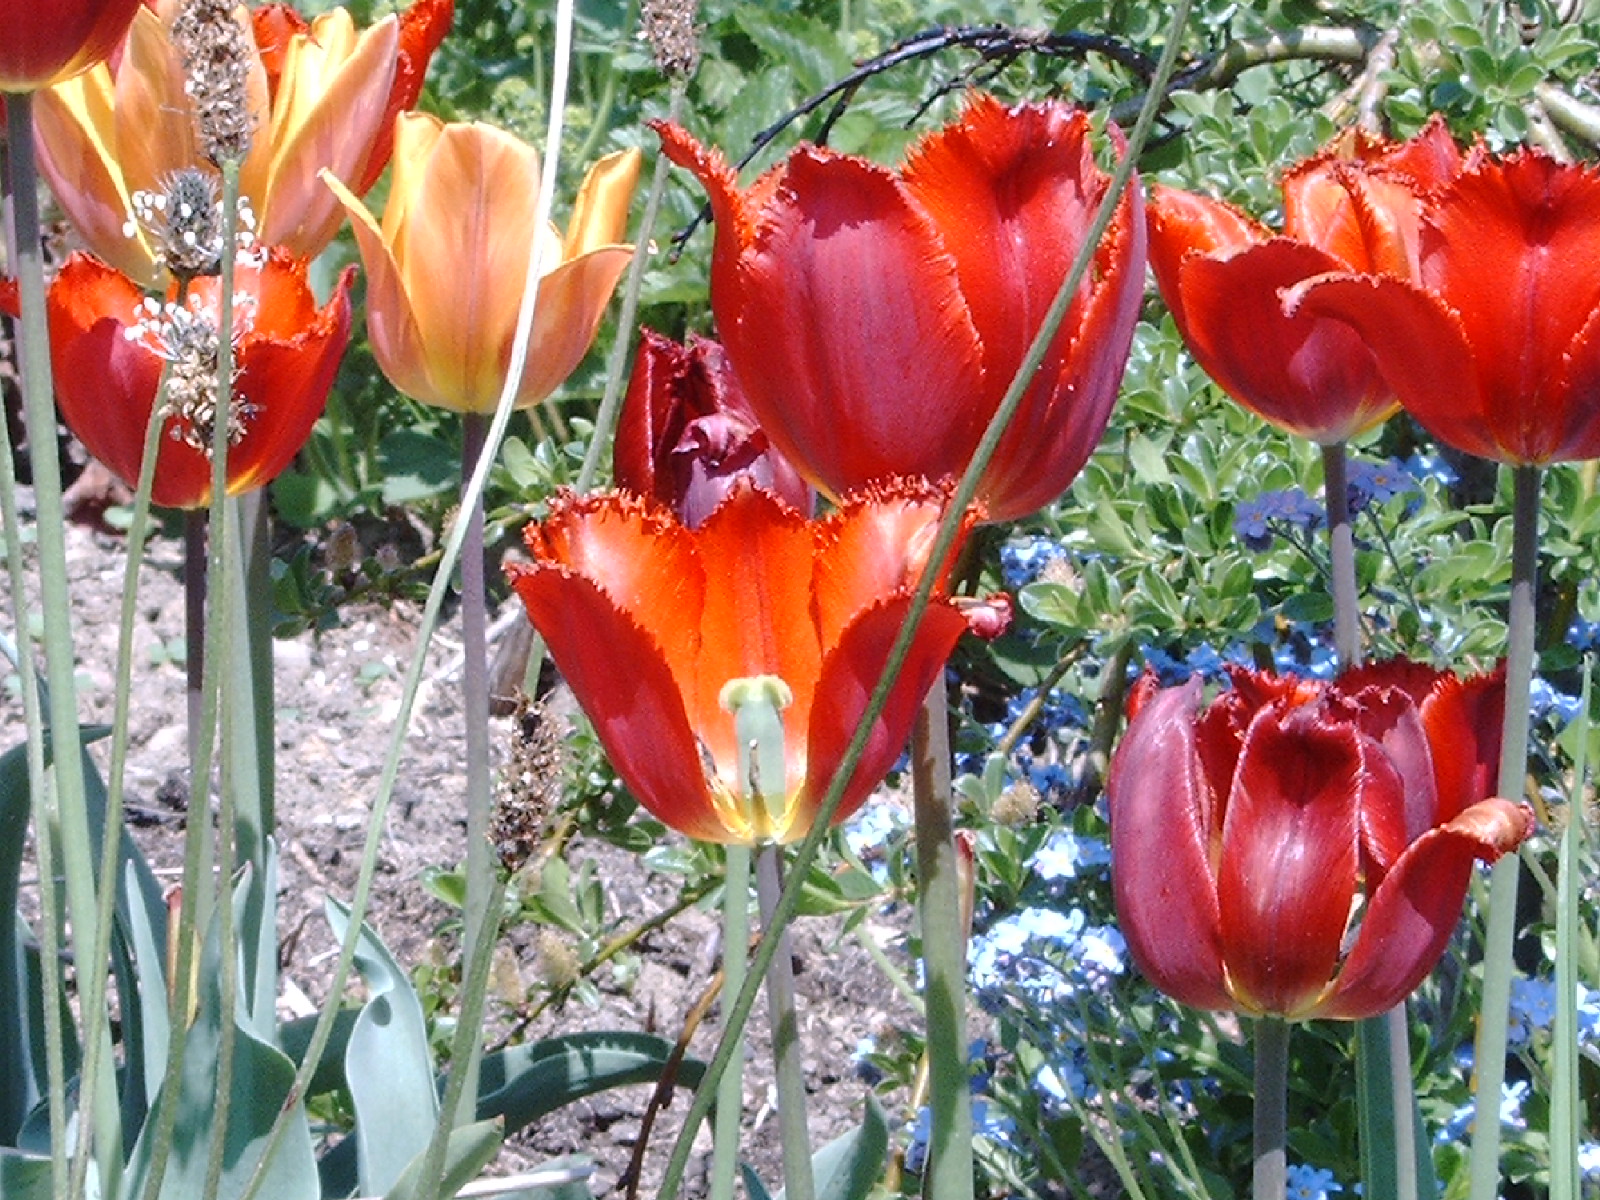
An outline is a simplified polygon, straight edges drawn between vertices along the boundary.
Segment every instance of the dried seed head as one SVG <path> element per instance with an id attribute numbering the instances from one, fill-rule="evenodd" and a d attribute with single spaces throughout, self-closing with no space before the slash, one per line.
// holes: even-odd
<path id="1" fill-rule="evenodd" d="M 169 365 L 162 414 L 175 420 L 170 436 L 208 455 L 213 452 L 217 405 L 220 336 L 210 314 L 204 311 L 198 298 L 191 298 L 189 306 L 146 299 L 140 307 L 138 320 L 124 331 L 129 341 L 142 341 Z M 230 446 L 240 441 L 260 407 L 246 402 L 230 385 L 227 436 Z M 253 304 L 252 296 L 241 294 L 234 297 L 236 311 Z M 231 381 L 236 382 L 241 372 L 236 364 Z"/>
<path id="2" fill-rule="evenodd" d="M 1021 780 L 1004 789 L 992 804 L 990 816 L 999 825 L 1010 827 L 1021 827 L 1031 824 L 1038 815 L 1040 796 L 1038 790 L 1028 780 Z"/>
<path id="3" fill-rule="evenodd" d="M 171 36 L 187 75 L 185 89 L 194 106 L 196 126 L 202 148 L 214 165 L 242 161 L 248 151 L 253 130 L 247 95 L 247 85 L 252 48 L 248 34 L 235 16 L 232 0 L 186 0 L 174 22 Z"/>
<path id="4" fill-rule="evenodd" d="M 502 864 L 508 873 L 515 874 L 536 854 L 544 838 L 546 818 L 560 801 L 564 774 L 563 745 L 559 721 L 552 720 L 540 704 L 520 696 L 514 718 L 514 732 L 510 758 L 500 778 L 491 836 Z"/>
<path id="5" fill-rule="evenodd" d="M 700 57 L 699 28 L 695 23 L 697 0 L 644 0 L 641 12 L 642 33 L 651 48 L 655 63 L 663 75 L 689 77 L 694 73 Z"/>
<path id="6" fill-rule="evenodd" d="M 164 177 L 159 192 L 136 191 L 131 198 L 132 214 L 123 231 L 132 238 L 142 231 L 161 263 L 174 275 L 184 281 L 221 274 L 226 223 L 217 176 L 193 167 L 185 167 Z M 241 263 L 259 265 L 261 257 L 255 236 L 255 217 L 246 197 L 239 198 L 235 224 L 236 258 Z"/>
<path id="7" fill-rule="evenodd" d="M 547 985 L 557 988 L 570 986 L 579 979 L 581 968 L 581 962 L 575 950 L 565 938 L 553 929 L 546 927 L 539 931 L 536 951 L 538 971 L 542 979 Z"/>

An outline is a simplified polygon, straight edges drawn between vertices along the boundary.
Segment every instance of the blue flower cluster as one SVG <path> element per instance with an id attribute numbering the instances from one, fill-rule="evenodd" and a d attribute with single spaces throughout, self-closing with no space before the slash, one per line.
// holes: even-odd
<path id="1" fill-rule="evenodd" d="M 1090 836 L 1081 836 L 1068 829 L 1062 829 L 1052 834 L 1048 839 L 1033 855 L 1029 862 L 1030 869 L 1041 879 L 1049 883 L 1079 878 L 1087 874 L 1103 874 L 1110 861 L 1109 844 L 1103 839 Z"/>
<path id="2" fill-rule="evenodd" d="M 1325 517 L 1322 506 L 1308 496 L 1301 488 L 1266 491 L 1252 499 L 1239 502 L 1235 509 L 1234 530 L 1248 548 L 1257 552 L 1269 549 L 1278 535 L 1293 530 L 1304 533 L 1325 523 Z"/>
<path id="3" fill-rule="evenodd" d="M 973 942 L 969 972 L 980 1002 L 997 1006 L 1016 998 L 1039 1010 L 1072 997 L 1078 990 L 1098 990 L 1126 969 L 1126 943 L 1115 927 L 1090 924 L 1083 910 L 1075 908 L 1065 912 L 1051 908 L 1029 907 L 1001 918 Z"/>
<path id="4" fill-rule="evenodd" d="M 1003 545 L 1000 552 L 1000 561 L 1003 582 L 1008 589 L 1016 590 L 1036 580 L 1051 562 L 1066 557 L 1067 551 L 1060 543 L 1042 536 L 1013 538 Z"/>
<path id="5" fill-rule="evenodd" d="M 1534 1032 L 1550 1028 L 1554 1020 L 1556 1007 L 1556 991 L 1553 979 L 1519 977 L 1512 980 L 1508 1016 L 1508 1045 L 1513 1048 L 1527 1046 Z M 1600 1046 L 1600 990 L 1593 990 L 1580 983 L 1577 987 L 1577 1025 L 1580 1044 Z"/>

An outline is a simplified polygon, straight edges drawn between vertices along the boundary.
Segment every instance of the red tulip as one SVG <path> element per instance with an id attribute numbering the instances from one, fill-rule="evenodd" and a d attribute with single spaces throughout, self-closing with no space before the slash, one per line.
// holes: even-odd
<path id="1" fill-rule="evenodd" d="M 684 346 L 645 328 L 619 422 L 614 449 L 614 481 L 618 487 L 651 497 L 676 512 L 685 524 L 695 528 L 743 478 L 770 491 L 801 512 L 812 512 L 813 493 L 789 462 L 773 448 L 754 417 L 718 343 L 691 335 Z"/>
<path id="2" fill-rule="evenodd" d="M 91 453 L 130 485 L 138 479 L 148 424 L 164 365 L 172 361 L 176 378 L 188 367 L 205 371 L 207 350 L 214 355 L 219 291 L 216 277 L 195 280 L 186 313 L 197 315 L 211 332 L 187 340 L 180 330 L 192 320 L 160 308 L 123 274 L 81 253 L 69 259 L 50 287 L 48 301 L 53 370 L 62 417 Z M 321 413 L 348 338 L 353 267 L 343 274 L 329 302 L 319 310 L 307 283 L 307 264 L 275 250 L 260 268 L 241 264 L 237 273 L 235 364 L 237 369 L 230 420 L 237 427 L 227 454 L 228 492 L 234 495 L 266 484 L 292 462 Z M 215 366 L 210 367 L 208 398 L 199 404 L 173 396 L 177 409 L 167 420 L 154 476 L 152 502 L 167 507 L 194 508 L 209 504 L 211 485 L 208 404 L 215 391 Z"/>
<path id="3" fill-rule="evenodd" d="M 1278 236 L 1229 204 L 1172 188 L 1153 186 L 1150 204 L 1151 261 L 1160 291 L 1197 363 L 1233 398 L 1272 424 L 1325 445 L 1343 441 L 1390 416 L 1398 405 L 1393 391 L 1359 337 L 1337 321 L 1304 314 L 1285 315 L 1281 299 L 1283 289 L 1335 271 L 1412 278 L 1417 272 L 1420 193 L 1449 179 L 1460 168 L 1460 155 L 1441 121 L 1435 120 L 1414 140 L 1396 145 L 1352 133 L 1288 172 L 1284 179 L 1284 231 Z"/>
<path id="4" fill-rule="evenodd" d="M 817 486 L 835 495 L 891 475 L 950 477 L 964 470 L 1070 267 L 1109 181 L 1093 160 L 1087 115 L 1054 102 L 1006 108 L 990 97 L 976 96 L 956 123 L 920 141 L 898 174 L 856 157 L 804 146 L 745 191 L 724 159 L 672 124 L 657 124 L 666 155 L 695 172 L 709 193 L 717 227 L 710 298 L 727 354 L 760 423 L 787 457 Z M 1143 286 L 1145 236 L 1140 193 L 1130 186 L 1062 325 L 982 481 L 979 495 L 991 520 L 1007 520 L 1035 510 L 1061 494 L 1088 458 L 1104 429 L 1126 361 Z"/>
<path id="5" fill-rule="evenodd" d="M 617 772 L 642 804 L 662 821 L 694 838 L 727 843 L 794 840 L 806 834 L 878 680 L 925 565 L 944 503 L 940 493 L 905 483 L 849 498 L 830 516 L 810 522 L 769 493 L 747 484 L 737 488 L 694 530 L 664 510 L 628 493 L 556 497 L 547 519 L 526 531 L 532 564 L 508 568 L 510 580 L 592 722 Z M 862 804 L 901 752 L 918 708 L 967 622 L 951 600 L 936 594 L 836 814 L 842 820 Z M 724 703 L 729 683 L 761 677 L 780 679 L 791 700 L 782 710 L 783 766 L 770 771 L 756 797 L 741 782 L 741 738 Z"/>
<path id="6" fill-rule="evenodd" d="M 140 5 L 140 0 L 54 0 L 44 12 L 33 0 L 0 0 L 0 92 L 31 92 L 77 74 L 109 55 L 121 40 Z"/>
<path id="7" fill-rule="evenodd" d="M 1338 273 L 1308 282 L 1285 296 L 1286 309 L 1304 319 L 1336 320 L 1360 335 L 1407 410 L 1442 442 L 1472 454 L 1519 466 L 1600 457 L 1600 271 L 1600 174 L 1592 167 L 1562 164 L 1535 150 L 1496 159 L 1480 149 L 1471 153 L 1460 176 L 1428 198 L 1420 234 L 1420 272 L 1416 282 Z"/>
<path id="8" fill-rule="evenodd" d="M 1464 680 L 1396 659 L 1348 672 L 1332 685 L 1236 670 L 1233 687 L 1200 711 L 1200 682 L 1162 691 L 1145 682 L 1136 691 L 1135 714 L 1114 758 L 1107 782 L 1116 909 L 1134 961 L 1155 985 L 1190 1006 L 1287 1017 L 1363 1018 L 1387 1011 L 1411 992 L 1433 967 L 1457 923 L 1474 860 L 1492 861 L 1518 845 L 1534 827 L 1530 808 L 1487 795 L 1497 761 L 1504 685 L 1501 674 Z"/>

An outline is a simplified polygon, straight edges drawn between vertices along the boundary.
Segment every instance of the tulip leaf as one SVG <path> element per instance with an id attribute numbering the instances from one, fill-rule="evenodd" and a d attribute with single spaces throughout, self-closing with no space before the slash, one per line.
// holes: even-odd
<path id="1" fill-rule="evenodd" d="M 819 1149 L 811 1158 L 816 1200 L 866 1200 L 881 1176 L 888 1152 L 888 1126 L 882 1110 L 875 1097 L 868 1093 L 866 1115 L 860 1126 Z M 786 1191 L 780 1190 L 774 1198 L 748 1164 L 740 1163 L 741 1175 L 751 1200 L 785 1200 Z"/>
<path id="2" fill-rule="evenodd" d="M 476 1178 L 479 1173 L 497 1155 L 503 1140 L 502 1122 L 491 1120 L 479 1122 L 452 1130 L 449 1137 L 442 1177 L 437 1188 L 419 1192 L 420 1174 L 427 1152 L 428 1137 L 417 1143 L 394 1142 L 398 1145 L 416 1146 L 416 1153 L 406 1165 L 393 1187 L 385 1192 L 386 1200 L 419 1200 L 426 1196 L 452 1196 Z M 384 1140 L 388 1141 L 393 1135 L 386 1133 Z M 370 1194 L 363 1185 L 363 1194 Z"/>
<path id="3" fill-rule="evenodd" d="M 50 1158 L 20 1154 L 8 1149 L 0 1148 L 0 1196 L 7 1200 L 53 1200 L 53 1187 Z"/>
<path id="4" fill-rule="evenodd" d="M 426 1021 L 419 999 L 404 972 L 369 927 L 362 924 L 354 960 L 370 995 L 351 1029 L 345 1056 L 345 1077 L 354 1107 L 358 1186 L 363 1195 L 387 1194 L 408 1168 L 419 1147 L 426 1147 L 439 1114 Z M 326 917 L 337 941 L 344 941 L 349 923 L 349 909 L 330 897 L 326 902 Z"/>
<path id="5" fill-rule="evenodd" d="M 458 451 L 442 440 L 411 428 L 388 433 L 378 446 L 378 462 L 383 475 L 383 503 L 396 506 L 436 497 L 458 486 L 460 474 Z"/>

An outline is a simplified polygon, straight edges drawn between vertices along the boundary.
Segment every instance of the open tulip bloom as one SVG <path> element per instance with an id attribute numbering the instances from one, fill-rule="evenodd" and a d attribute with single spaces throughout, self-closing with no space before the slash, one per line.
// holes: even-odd
<path id="1" fill-rule="evenodd" d="M 794 840 L 807 834 L 883 669 L 925 566 L 945 504 L 942 492 L 902 483 L 847 498 L 840 510 L 811 522 L 769 493 L 749 485 L 737 487 L 698 528 L 688 528 L 663 509 L 629 493 L 557 496 L 547 518 L 526 531 L 531 564 L 511 566 L 508 575 L 623 780 L 643 805 L 663 822 L 694 838 L 733 844 Z M 953 601 L 936 593 L 834 816 L 842 820 L 864 802 L 903 750 L 916 712 L 968 621 Z M 764 707 L 782 722 L 779 739 L 765 741 L 753 772 L 745 717 Z M 761 694 L 741 711 L 739 692 Z"/>
<path id="2" fill-rule="evenodd" d="M 189 509 L 207 506 L 211 490 L 211 434 L 215 398 L 219 281 L 213 276 L 194 281 L 186 305 L 151 301 L 130 278 L 81 253 L 70 258 L 50 286 L 48 301 L 52 359 L 62 417 L 91 453 L 130 485 L 138 480 L 148 424 L 164 368 L 172 367 L 167 403 L 172 410 L 161 440 L 152 491 L 154 504 Z M 305 262 L 276 249 L 259 265 L 240 263 L 236 275 L 234 381 L 226 468 L 230 495 L 265 485 L 292 462 L 321 413 L 350 333 L 352 268 L 341 276 L 328 303 L 319 309 L 307 283 Z"/>
<path id="3" fill-rule="evenodd" d="M 253 18 L 257 50 L 248 83 L 255 134 L 240 170 L 240 190 L 253 211 L 262 241 L 312 258 L 329 244 L 343 219 L 342 207 L 317 176 L 326 169 L 360 193 L 370 187 L 389 160 L 395 114 L 416 102 L 426 64 L 453 19 L 453 0 L 417 0 L 403 15 L 389 15 L 359 31 L 345 9 L 335 7 L 308 24 L 281 5 L 265 5 Z M 103 64 L 40 95 L 36 116 L 39 167 L 85 242 L 97 256 L 149 287 L 163 282 L 155 249 L 143 232 L 125 233 L 137 193 L 162 194 L 173 171 L 202 165 L 182 60 L 169 34 L 175 3 L 138 11 L 116 65 Z"/>
<path id="4" fill-rule="evenodd" d="M 1451 178 L 1460 168 L 1460 155 L 1442 122 L 1435 120 L 1413 141 L 1395 144 L 1353 133 L 1287 172 L 1283 180 L 1284 228 L 1278 235 L 1226 202 L 1168 187 L 1152 186 L 1149 210 L 1151 264 L 1162 296 L 1198 364 L 1234 399 L 1274 425 L 1324 445 L 1342 442 L 1389 417 L 1399 405 L 1393 390 L 1361 338 L 1338 320 L 1305 312 L 1286 314 L 1282 301 L 1283 289 L 1331 272 L 1407 280 L 1417 277 L 1421 194 Z"/>
<path id="5" fill-rule="evenodd" d="M 1056 101 L 1007 107 L 978 94 L 954 124 L 921 140 L 897 173 L 860 158 L 804 145 L 744 191 L 724 158 L 672 124 L 657 125 L 666 155 L 694 171 L 708 192 L 716 226 L 710 301 L 731 363 L 762 427 L 781 451 L 817 486 L 835 496 L 888 476 L 956 477 L 964 470 L 1019 367 L 1082 242 L 1109 182 L 1093 158 L 1088 116 Z M 1092 452 L 1104 429 L 1124 370 L 1143 289 L 1145 237 L 1141 195 L 1136 180 L 1125 192 L 1082 285 L 985 474 L 978 494 L 991 521 L 1009 520 L 1036 510 L 1063 492 Z"/>
<path id="6" fill-rule="evenodd" d="M 1231 687 L 1202 710 L 1200 680 L 1162 691 L 1145 682 L 1135 691 L 1134 714 L 1108 774 L 1113 882 L 1120 925 L 1135 963 L 1158 988 L 1190 1006 L 1288 1018 L 1364 1018 L 1384 1012 L 1403 1000 L 1433 968 L 1457 923 L 1474 861 L 1492 862 L 1530 834 L 1534 818 L 1528 806 L 1489 796 L 1498 759 L 1504 686 L 1499 674 L 1463 680 L 1402 659 L 1347 671 L 1332 685 L 1237 670 Z"/>
<path id="7" fill-rule="evenodd" d="M 1308 280 L 1284 295 L 1287 311 L 1340 322 L 1362 338 L 1405 408 L 1439 440 L 1474 455 L 1524 467 L 1600 456 L 1600 270 L 1600 174 L 1592 167 L 1562 164 L 1535 150 L 1497 158 L 1479 148 L 1471 152 L 1459 176 L 1429 197 L 1421 220 L 1419 271 L 1414 281 L 1335 272 Z"/>
<path id="8" fill-rule="evenodd" d="M 518 386 L 516 405 L 524 408 L 550 395 L 579 364 L 592 342 L 615 285 L 632 257 L 632 246 L 622 243 L 641 156 L 636 149 L 609 155 L 589 168 L 564 235 L 552 225 L 537 228 L 536 212 L 541 170 L 536 150 L 486 123 L 443 123 L 425 114 L 404 114 L 396 124 L 393 178 L 381 225 L 338 179 L 323 175 L 350 215 L 368 279 L 367 321 L 372 350 L 382 370 L 397 389 L 415 400 L 465 413 L 492 414 L 508 370 L 533 239 L 542 239 L 538 293 L 527 364 Z"/>

